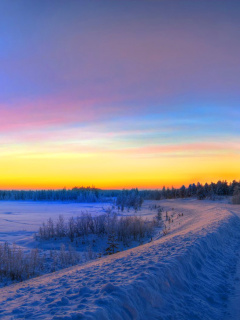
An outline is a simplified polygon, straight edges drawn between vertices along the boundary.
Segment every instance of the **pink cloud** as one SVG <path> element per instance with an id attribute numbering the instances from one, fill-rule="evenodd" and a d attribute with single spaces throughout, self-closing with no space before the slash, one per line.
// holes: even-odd
<path id="1" fill-rule="evenodd" d="M 34 130 L 40 128 L 49 128 L 64 125 L 69 125 L 78 123 L 83 124 L 87 122 L 93 122 L 104 117 L 109 116 L 117 111 L 115 110 L 111 112 L 107 107 L 104 107 L 104 101 L 88 100 L 76 102 L 69 101 L 69 102 L 63 99 L 55 98 L 57 99 L 39 99 L 34 102 L 27 101 L 9 105 L 0 105 L 0 132 L 6 132 L 26 130 Z"/>
<path id="2" fill-rule="evenodd" d="M 131 148 L 122 150 L 120 151 L 126 154 L 146 155 L 147 154 L 160 154 L 158 155 L 165 154 L 181 153 L 194 152 L 215 152 L 228 151 L 230 150 L 239 152 L 240 150 L 240 144 L 238 143 L 231 143 L 212 142 L 208 143 L 188 143 L 182 144 L 182 143 L 174 145 L 161 145 L 149 146 L 137 148 Z"/>

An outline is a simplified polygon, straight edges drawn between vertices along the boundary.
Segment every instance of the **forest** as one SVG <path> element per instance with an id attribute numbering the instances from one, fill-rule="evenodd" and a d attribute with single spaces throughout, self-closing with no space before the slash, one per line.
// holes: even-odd
<path id="1" fill-rule="evenodd" d="M 221 181 L 202 184 L 198 182 L 197 184 L 193 183 L 187 187 L 184 185 L 179 188 L 165 188 L 153 190 L 138 190 L 138 188 L 134 188 L 130 190 L 125 189 L 121 190 L 105 190 L 92 187 L 76 187 L 69 189 L 64 188 L 59 190 L 0 190 L 0 200 L 11 201 L 56 201 L 77 202 L 81 203 L 88 202 L 107 202 L 110 200 L 114 201 L 118 208 L 122 210 L 132 207 L 138 210 L 141 206 L 143 200 L 158 200 L 165 199 L 188 198 L 193 197 L 200 200 L 207 199 L 215 200 L 223 196 L 233 196 L 233 202 L 235 201 L 239 203 L 240 185 L 240 181 L 233 180 L 230 184 L 226 181 Z"/>

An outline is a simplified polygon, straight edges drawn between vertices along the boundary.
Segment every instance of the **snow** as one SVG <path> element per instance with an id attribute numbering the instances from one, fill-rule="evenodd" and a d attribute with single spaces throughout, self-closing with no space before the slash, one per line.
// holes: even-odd
<path id="1" fill-rule="evenodd" d="M 71 246 L 82 256 L 82 260 L 84 261 L 93 255 L 95 256 L 104 252 L 107 246 L 107 237 L 103 238 L 100 242 L 96 235 L 90 235 L 82 241 L 77 241 L 77 245 L 71 242 L 69 238 L 44 241 L 36 241 L 34 235 L 39 231 L 39 227 L 51 217 L 55 223 L 61 213 L 66 222 L 71 217 L 81 216 L 81 214 L 87 212 L 94 216 L 105 214 L 107 209 L 112 207 L 113 203 L 70 203 L 58 202 L 12 201 L 0 201 L 0 243 L 6 241 L 11 244 L 15 243 L 27 252 L 34 247 L 44 251 L 49 255 L 51 250 L 60 250 L 62 242 L 66 247 Z M 151 219 L 156 215 L 156 211 L 152 207 L 155 202 L 151 201 L 147 201 L 137 213 L 146 218 Z M 135 210 L 131 209 L 130 211 L 118 212 L 118 216 L 135 215 Z M 132 247 L 139 245 L 139 242 L 133 242 L 129 245 Z M 124 246 L 120 242 L 119 249 L 124 250 Z M 142 239 L 146 241 L 149 239 Z"/>
<path id="2" fill-rule="evenodd" d="M 59 215 L 63 215 L 66 220 L 71 217 L 75 217 L 80 216 L 82 212 L 87 212 L 93 215 L 97 215 L 104 214 L 106 209 L 112 206 L 112 203 L 77 203 L 49 202 L 0 201 L 0 242 L 7 241 L 11 243 L 15 242 L 17 244 L 23 247 L 31 247 L 36 244 L 32 242 L 32 236 L 38 231 L 40 226 L 50 218 L 56 221 Z M 148 207 L 150 204 L 158 202 L 151 201 L 147 201 L 141 210 L 138 214 L 150 218 L 156 213 Z M 123 212 L 119 212 L 119 216 L 130 215 L 135 215 L 134 209 L 129 212 L 125 211 Z"/>
<path id="3" fill-rule="evenodd" d="M 107 203 L 75 203 L 53 202 L 9 201 L 0 201 L 0 235 L 1 241 L 5 233 L 7 237 L 10 234 L 26 232 L 32 233 L 37 231 L 40 225 L 50 217 L 55 219 L 61 214 L 67 218 L 71 216 L 77 216 L 86 211 L 93 214 L 101 214 L 104 212 L 104 208 L 106 208 L 111 204 Z"/>
<path id="4" fill-rule="evenodd" d="M 234 278 L 234 284 L 235 290 L 234 290 L 230 293 L 228 306 L 228 310 L 226 314 L 225 320 L 231 320 L 240 319 L 240 302 L 239 304 L 240 298 L 240 265 L 239 252 L 237 252 L 236 255 L 238 260 L 236 268 L 236 272 Z"/>
<path id="5" fill-rule="evenodd" d="M 81 265 L 59 271 L 0 289 L 0 319 L 87 319 L 117 319 L 212 319 L 238 319 L 239 310 L 236 304 L 239 293 L 239 278 L 240 212 L 240 206 L 235 206 L 222 202 L 201 201 L 193 200 L 167 200 L 154 203 L 164 207 L 173 217 L 173 223 L 169 224 L 170 229 L 168 235 L 156 234 L 151 242 L 128 250 Z M 29 223 L 25 231 L 34 232 L 43 216 L 49 219 L 50 207 L 54 215 L 58 207 L 62 214 L 64 204 L 22 204 L 30 210 L 17 209 L 17 202 L 14 210 L 14 203 L 1 203 L 1 217 L 10 215 L 5 212 L 13 212 L 12 217 L 16 221 Z M 21 227 L 5 220 L 7 227 L 1 229 L 1 241 L 3 232 L 9 233 L 8 237 L 15 237 L 14 233 L 18 232 L 20 238 Z M 140 213 L 149 217 L 155 213 L 149 209 L 149 201 Z M 75 204 L 66 204 L 67 211 L 82 210 Z M 37 212 L 42 213 L 41 217 L 35 217 L 33 209 L 35 205 Z M 25 220 L 21 217 L 25 212 Z M 177 214 L 183 212 L 183 217 Z M 15 212 L 18 216 L 14 218 Z"/>

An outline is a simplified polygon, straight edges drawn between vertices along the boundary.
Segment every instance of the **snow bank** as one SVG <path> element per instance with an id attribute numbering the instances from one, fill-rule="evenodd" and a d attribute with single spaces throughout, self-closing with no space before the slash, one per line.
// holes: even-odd
<path id="1" fill-rule="evenodd" d="M 222 319 L 227 309 L 227 301 L 233 288 L 229 286 L 231 275 L 235 273 L 236 259 L 236 252 L 240 243 L 240 238 L 238 234 L 240 226 L 240 219 L 222 206 L 212 205 L 186 204 L 184 214 L 185 222 L 180 225 L 176 223 L 175 231 L 165 237 L 142 246 L 81 266 L 74 267 L 8 287 L 0 290 L 0 318 L 5 319 L 63 319 L 67 320 L 82 319 L 88 320 L 93 319 L 125 319 L 202 319 L 206 320 Z"/>

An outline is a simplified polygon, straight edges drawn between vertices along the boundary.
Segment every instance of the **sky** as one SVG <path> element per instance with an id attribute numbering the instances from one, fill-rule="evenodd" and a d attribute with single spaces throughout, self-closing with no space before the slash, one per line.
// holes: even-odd
<path id="1" fill-rule="evenodd" d="M 157 188 L 186 185 L 190 183 L 240 179 L 240 18 L 240 1 L 231 0 L 181 0 L 22 0 L 1 0 L 0 5 L 0 189 L 70 188 L 76 186 L 95 186 L 101 188 Z"/>

